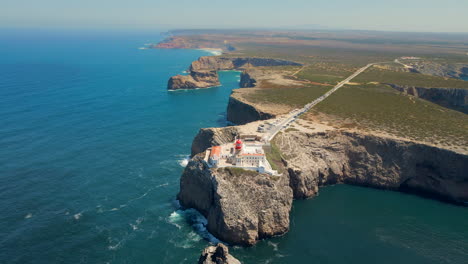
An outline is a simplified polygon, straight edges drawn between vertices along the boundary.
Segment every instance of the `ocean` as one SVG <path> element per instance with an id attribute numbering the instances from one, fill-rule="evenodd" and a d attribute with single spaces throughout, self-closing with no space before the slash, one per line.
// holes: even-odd
<path id="1" fill-rule="evenodd" d="M 201 127 L 226 126 L 226 106 L 232 89 L 238 88 L 239 72 L 220 72 L 222 86 L 203 90 L 168 92 L 166 86 L 169 77 L 183 72 L 194 59 L 211 53 L 198 50 L 141 50 L 142 45 L 162 40 L 158 32 L 114 32 L 1 30 L 0 38 L 0 263 L 195 263 L 202 249 L 216 240 L 204 228 L 204 220 L 195 210 L 179 211 L 175 197 L 179 188 L 179 178 L 188 159 L 192 139 Z M 347 186 L 333 186 L 322 189 L 318 198 L 305 201 L 295 201 L 291 217 L 291 232 L 284 236 L 264 241 L 251 248 L 232 248 L 232 253 L 245 263 L 291 263 L 295 262 L 336 263 L 465 263 L 468 258 L 468 209 L 404 194 Z"/>

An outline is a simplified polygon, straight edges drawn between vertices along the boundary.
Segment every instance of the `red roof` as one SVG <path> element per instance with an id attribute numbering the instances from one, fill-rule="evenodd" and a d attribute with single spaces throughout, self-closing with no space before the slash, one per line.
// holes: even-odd
<path id="1" fill-rule="evenodd" d="M 211 148 L 210 157 L 214 157 L 212 156 L 216 155 L 220 156 L 221 152 L 221 146 L 214 146 Z"/>

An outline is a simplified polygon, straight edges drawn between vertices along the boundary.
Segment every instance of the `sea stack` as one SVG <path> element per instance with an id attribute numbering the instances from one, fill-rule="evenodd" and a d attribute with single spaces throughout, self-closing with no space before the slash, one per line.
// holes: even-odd
<path id="1" fill-rule="evenodd" d="M 231 255 L 229 253 L 228 247 L 220 243 L 219 243 L 215 246 L 210 246 L 204 249 L 199 259 L 198 264 L 240 264 L 242 263 Z"/>

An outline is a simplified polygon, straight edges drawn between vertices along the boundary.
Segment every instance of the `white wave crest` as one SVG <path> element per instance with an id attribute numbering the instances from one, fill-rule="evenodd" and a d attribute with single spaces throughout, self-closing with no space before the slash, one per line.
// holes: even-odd
<path id="1" fill-rule="evenodd" d="M 188 224 L 195 230 L 188 232 L 186 240 L 187 239 L 193 242 L 198 240 L 204 239 L 214 244 L 221 243 L 221 241 L 208 232 L 207 227 L 206 229 L 207 223 L 207 219 L 197 211 L 194 209 L 189 209 L 185 210 L 178 210 L 171 213 L 168 219 L 168 222 L 175 226 L 180 230 L 182 230 L 184 226 Z M 194 235 L 195 234 L 199 237 L 195 237 Z M 196 232 L 192 234 L 193 231 Z"/>
<path id="2" fill-rule="evenodd" d="M 178 161 L 179 165 L 185 168 L 187 166 L 190 159 L 190 156 L 188 155 L 183 155 L 183 158 L 179 160 Z"/>

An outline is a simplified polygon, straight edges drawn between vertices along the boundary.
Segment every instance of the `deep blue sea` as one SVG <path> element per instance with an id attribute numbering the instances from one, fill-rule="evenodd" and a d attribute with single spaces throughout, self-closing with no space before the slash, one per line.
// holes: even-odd
<path id="1" fill-rule="evenodd" d="M 169 76 L 184 72 L 192 60 L 209 53 L 196 50 L 139 50 L 144 44 L 157 42 L 162 37 L 156 32 L 74 32 L 18 30 L 1 30 L 0 37 L 0 263 L 195 263 L 202 249 L 215 240 L 203 229 L 203 220 L 193 211 L 183 212 L 178 210 L 175 198 L 179 188 L 179 179 L 189 154 L 192 140 L 199 128 L 226 125 L 225 114 L 229 94 L 233 88 L 238 88 L 239 72 L 220 72 L 222 86 L 205 90 L 167 92 L 166 86 Z M 468 209 L 402 194 L 348 186 L 336 186 L 323 189 L 316 199 L 294 202 L 291 230 L 286 236 L 265 241 L 252 248 L 232 248 L 232 254 L 247 263 L 468 263 Z"/>

